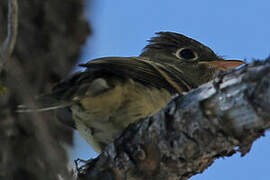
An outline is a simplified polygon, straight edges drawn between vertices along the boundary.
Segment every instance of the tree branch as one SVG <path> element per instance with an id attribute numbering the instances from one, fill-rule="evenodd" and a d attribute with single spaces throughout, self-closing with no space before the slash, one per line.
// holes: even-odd
<path id="1" fill-rule="evenodd" d="M 202 172 L 213 163 L 215 159 L 226 156 L 230 156 L 237 152 L 241 152 L 243 156 L 249 151 L 254 140 L 263 135 L 266 129 L 270 128 L 270 57 L 267 61 L 261 62 L 257 61 L 241 69 L 221 74 L 212 82 L 204 85 L 190 92 L 186 95 L 175 98 L 165 109 L 153 116 L 142 120 L 128 127 L 122 135 L 113 144 L 109 145 L 99 157 L 91 161 L 80 168 L 78 174 L 78 179 L 97 179 L 101 180 L 114 179 L 120 180 L 125 179 L 131 180 L 140 179 L 168 179 L 172 180 L 179 179 L 183 180 Z"/>
<path id="2" fill-rule="evenodd" d="M 2 46 L 1 48 L 0 46 L 0 72 L 1 72 L 3 68 L 5 63 L 6 63 L 14 48 L 16 41 L 17 34 L 18 18 L 18 4 L 17 0 L 9 0 L 8 9 L 8 19 L 7 32 L 7 36 Z"/>

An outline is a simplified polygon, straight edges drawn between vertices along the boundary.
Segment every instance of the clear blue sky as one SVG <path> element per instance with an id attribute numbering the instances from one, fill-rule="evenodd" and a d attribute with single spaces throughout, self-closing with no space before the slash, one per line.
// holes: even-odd
<path id="1" fill-rule="evenodd" d="M 228 0 L 224 1 L 210 0 L 205 0 L 201 1 L 195 0 L 137 0 L 133 1 L 129 0 L 92 0 L 91 8 L 86 7 L 86 17 L 90 19 L 93 30 L 93 35 L 84 47 L 81 57 L 81 61 L 87 61 L 91 59 L 106 56 L 134 56 L 138 55 L 146 44 L 146 40 L 153 36 L 155 32 L 162 31 L 174 31 L 191 37 L 207 45 L 211 48 L 219 55 L 229 58 L 244 59 L 251 60 L 254 58 L 266 58 L 270 53 L 270 0 L 264 0 L 257 1 L 253 0 Z M 191 180 L 226 180 L 230 179 L 261 180 L 270 180 L 269 168 L 270 132 L 266 136 L 256 141 L 250 153 L 241 159 L 238 153 L 232 157 L 218 160 L 202 174 L 194 176 Z M 85 159 L 97 156 L 88 145 L 76 134 L 73 157 Z"/>

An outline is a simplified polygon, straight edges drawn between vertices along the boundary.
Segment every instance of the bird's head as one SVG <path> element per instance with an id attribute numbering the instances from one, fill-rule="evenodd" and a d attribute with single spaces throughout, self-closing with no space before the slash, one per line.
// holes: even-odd
<path id="1" fill-rule="evenodd" d="M 168 32 L 159 32 L 156 37 L 155 37 L 148 41 L 150 42 L 144 49 L 140 56 L 145 57 L 152 61 L 159 63 L 167 67 L 172 72 L 181 79 L 188 86 L 194 88 L 213 79 L 217 71 L 224 70 L 233 69 L 245 63 L 239 60 L 226 60 L 221 57 L 217 56 L 210 48 L 204 45 L 197 41 L 180 34 L 176 33 Z"/>

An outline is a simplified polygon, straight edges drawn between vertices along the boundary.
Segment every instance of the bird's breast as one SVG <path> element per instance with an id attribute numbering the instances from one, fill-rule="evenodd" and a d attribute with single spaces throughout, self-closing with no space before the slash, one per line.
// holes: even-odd
<path id="1" fill-rule="evenodd" d="M 73 119 L 75 119 L 76 127 L 80 133 L 97 152 L 100 152 L 104 147 L 110 143 L 131 123 L 135 122 L 135 121 L 153 114 L 161 110 L 171 99 L 171 95 L 166 89 L 150 88 L 130 79 L 125 82 L 116 81 L 111 87 L 98 93 L 94 93 L 88 92 L 89 95 L 81 98 L 80 103 L 72 106 Z M 92 86 L 88 91 L 95 91 Z"/>

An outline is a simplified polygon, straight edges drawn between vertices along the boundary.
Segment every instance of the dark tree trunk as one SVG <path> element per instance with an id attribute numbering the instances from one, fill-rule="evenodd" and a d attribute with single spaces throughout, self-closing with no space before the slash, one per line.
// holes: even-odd
<path id="1" fill-rule="evenodd" d="M 72 179 L 68 174 L 67 166 L 68 158 L 62 144 L 72 144 L 72 131 L 65 127 L 55 120 L 52 113 L 26 114 L 19 114 L 14 111 L 18 104 L 28 104 L 32 102 L 35 95 L 46 92 L 51 88 L 54 83 L 67 76 L 78 59 L 81 46 L 85 41 L 89 33 L 89 27 L 83 15 L 85 0 L 19 0 L 19 12 L 18 16 L 19 20 L 17 42 L 12 55 L 1 73 L 0 86 L 8 89 L 0 95 L 0 178 L 5 180 L 14 179 L 41 180 L 58 179 L 62 177 L 65 179 Z M 8 8 L 7 9 L 8 0 L 0 0 L 0 42 L 2 43 L 6 37 L 6 31 Z"/>

